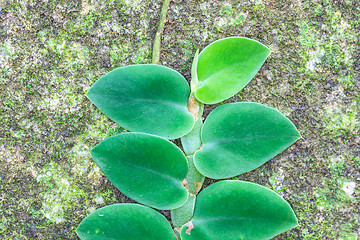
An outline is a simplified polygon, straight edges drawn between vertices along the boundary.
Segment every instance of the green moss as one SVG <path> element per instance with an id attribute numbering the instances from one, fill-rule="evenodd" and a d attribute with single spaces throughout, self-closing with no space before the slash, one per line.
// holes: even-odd
<path id="1" fill-rule="evenodd" d="M 344 183 L 349 181 L 343 177 L 343 172 L 345 165 L 344 159 L 340 158 L 330 158 L 330 162 L 329 167 L 331 173 L 331 177 L 327 178 L 324 178 L 323 183 L 323 187 L 315 189 L 315 194 L 317 198 L 317 205 L 321 208 L 325 208 L 330 210 L 335 209 L 343 208 L 355 201 L 353 197 L 348 195 L 344 190 Z"/>
<path id="2" fill-rule="evenodd" d="M 349 138 L 354 131 L 360 131 L 360 123 L 358 120 L 358 113 L 359 105 L 357 101 L 353 101 L 351 105 L 344 111 L 342 111 L 335 105 L 329 105 L 325 110 L 324 123 L 324 134 L 331 134 L 337 136 L 343 136 Z"/>

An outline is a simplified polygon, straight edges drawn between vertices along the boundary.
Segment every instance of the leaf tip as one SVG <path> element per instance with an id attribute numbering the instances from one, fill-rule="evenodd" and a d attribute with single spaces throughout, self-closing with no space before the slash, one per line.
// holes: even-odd
<path id="1" fill-rule="evenodd" d="M 90 88 L 85 95 L 85 97 L 86 97 L 92 102 L 93 102 L 92 98 L 93 100 L 93 96 L 92 89 Z"/>
<path id="2" fill-rule="evenodd" d="M 298 139 L 297 137 L 296 141 L 300 139 L 304 139 L 304 138 L 298 130 L 297 129 L 298 137 L 297 135 Z"/>

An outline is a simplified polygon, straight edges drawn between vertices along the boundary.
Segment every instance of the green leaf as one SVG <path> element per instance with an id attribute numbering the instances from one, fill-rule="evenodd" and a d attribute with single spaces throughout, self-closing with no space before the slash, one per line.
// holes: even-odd
<path id="1" fill-rule="evenodd" d="M 208 104 L 218 103 L 233 96 L 246 86 L 249 82 L 256 74 L 270 53 L 270 50 L 264 45 L 259 42 L 247 38 L 237 37 L 231 37 L 216 41 L 205 48 L 199 55 L 197 65 L 197 74 L 198 84 L 195 90 L 195 97 L 201 102 Z"/>
<path id="2" fill-rule="evenodd" d="M 156 239 L 163 240 L 175 240 L 175 236 L 170 224 L 165 217 L 156 211 L 150 208 L 136 204 L 130 204 L 116 204 L 104 207 L 95 211 L 88 216 L 81 222 L 76 231 L 80 239 L 87 240 L 152 240 Z"/>
<path id="3" fill-rule="evenodd" d="M 186 158 L 182 152 L 177 146 L 163 138 L 156 136 L 143 133 L 123 133 L 108 138 L 99 143 L 91 152 L 92 157 L 101 170 L 114 185 L 124 194 L 140 203 L 159 209 L 167 210 L 177 208 L 181 206 L 187 201 L 188 193 L 182 182 L 186 175 L 188 170 L 188 164 Z"/>
<path id="4" fill-rule="evenodd" d="M 232 103 L 220 106 L 210 113 L 205 122 L 202 131 L 202 137 L 203 145 L 202 149 L 196 152 L 194 156 L 194 163 L 199 172 L 209 178 L 220 179 L 232 177 L 252 170 L 260 166 L 280 153 L 301 137 L 294 126 L 289 119 L 288 119 L 275 109 L 256 103 Z"/>
<path id="5" fill-rule="evenodd" d="M 196 195 L 190 195 L 187 201 L 182 207 L 175 209 L 171 210 L 171 218 L 172 224 L 175 228 L 179 228 L 179 229 L 192 218 L 195 205 Z"/>
<path id="6" fill-rule="evenodd" d="M 194 58 L 192 63 L 191 72 L 191 84 L 190 82 L 191 91 L 193 92 L 195 88 L 196 88 L 198 84 L 197 69 L 198 58 L 199 52 L 199 48 L 195 53 Z"/>
<path id="7" fill-rule="evenodd" d="M 289 204 L 274 192 L 266 188 L 256 184 L 248 182 L 227 180 L 215 183 L 203 190 L 197 197 L 193 218 L 191 222 L 182 227 L 181 232 L 181 240 L 208 240 L 241 239 L 262 240 L 269 239 L 285 231 L 297 226 L 297 220 L 295 215 Z"/>
<path id="8" fill-rule="evenodd" d="M 191 193 L 195 195 L 199 194 L 198 193 L 201 189 L 205 178 L 197 169 L 194 164 L 193 157 L 194 156 L 189 156 L 187 157 L 188 161 L 188 172 L 185 178 L 188 185 L 188 189 L 189 193 Z"/>
<path id="9" fill-rule="evenodd" d="M 187 103 L 190 92 L 188 84 L 182 75 L 171 69 L 163 66 L 150 64 L 148 65 L 134 65 L 116 69 L 108 73 L 99 79 L 91 88 L 86 96 L 105 114 L 119 125 L 130 131 L 143 132 L 161 136 L 170 139 L 175 139 L 184 135 L 190 131 L 194 124 L 194 117 L 187 111 Z"/>

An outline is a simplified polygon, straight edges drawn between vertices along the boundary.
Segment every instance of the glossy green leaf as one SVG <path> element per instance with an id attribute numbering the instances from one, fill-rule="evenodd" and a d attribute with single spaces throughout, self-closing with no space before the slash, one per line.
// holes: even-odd
<path id="1" fill-rule="evenodd" d="M 156 239 L 161 240 L 175 240 L 175 236 L 170 224 L 165 217 L 156 211 L 150 208 L 136 204 L 123 204 L 116 204 L 104 207 L 95 211 L 88 216 L 81 222 L 76 231 L 81 240 L 152 240 Z"/>
<path id="2" fill-rule="evenodd" d="M 194 163 L 199 172 L 210 178 L 219 179 L 232 177 L 253 170 L 266 162 L 284 150 L 301 137 L 294 126 L 289 119 L 288 119 L 275 109 L 256 103 L 233 103 L 221 105 L 210 113 L 205 122 L 202 131 L 202 137 L 203 145 L 202 149 L 196 152 L 194 156 Z"/>
<path id="3" fill-rule="evenodd" d="M 199 55 L 197 65 L 197 76 L 198 84 L 195 90 L 195 97 L 201 102 L 208 104 L 218 103 L 233 96 L 246 86 L 249 82 L 256 74 L 270 53 L 270 50 L 264 45 L 257 41 L 241 37 L 231 37 L 216 41 L 205 48 Z"/>
<path id="4" fill-rule="evenodd" d="M 172 209 L 180 207 L 187 201 L 188 193 L 182 182 L 186 175 L 188 170 L 188 166 L 186 158 L 182 152 L 177 146 L 163 138 L 156 136 L 143 133 L 123 133 L 108 138 L 99 143 L 91 152 L 92 157 L 101 170 L 114 185 L 124 194 L 140 203 L 159 209 Z"/>
<path id="5" fill-rule="evenodd" d="M 190 218 L 192 218 L 195 205 L 196 195 L 190 195 L 186 203 L 181 207 L 176 209 L 171 210 L 171 218 L 172 224 L 175 228 L 179 228 L 179 229 L 186 223 L 192 219 Z"/>
<path id="6" fill-rule="evenodd" d="M 241 239 L 262 240 L 269 239 L 285 231 L 297 226 L 297 220 L 295 215 L 289 204 L 273 191 L 259 185 L 253 183 L 241 181 L 232 181 L 228 180 L 215 183 L 205 189 L 199 194 L 197 198 L 192 222 L 181 228 L 181 240 L 236 240 Z"/>
<path id="7" fill-rule="evenodd" d="M 119 125 L 130 131 L 143 132 L 158 135 L 170 139 L 178 138 L 189 132 L 192 128 L 194 124 L 194 117 L 187 111 L 187 103 L 190 92 L 188 84 L 182 75 L 171 69 L 163 66 L 150 64 L 148 65 L 135 65 L 119 68 L 112 71 L 100 78 L 91 88 L 87 94 L 87 96 L 98 108 Z"/>
<path id="8" fill-rule="evenodd" d="M 199 52 L 199 48 L 195 53 L 192 64 L 191 71 L 191 81 L 190 85 L 192 93 L 194 91 L 198 84 L 197 69 L 198 58 Z"/>
<path id="9" fill-rule="evenodd" d="M 201 174 L 194 165 L 193 156 L 189 156 L 187 157 L 188 161 L 188 172 L 185 179 L 188 185 L 188 189 L 189 193 L 196 195 L 199 193 L 202 187 L 203 183 L 205 179 L 204 175 Z"/>

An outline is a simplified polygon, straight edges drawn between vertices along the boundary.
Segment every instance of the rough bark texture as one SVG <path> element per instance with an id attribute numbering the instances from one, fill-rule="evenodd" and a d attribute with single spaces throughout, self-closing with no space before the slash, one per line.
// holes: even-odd
<path id="1" fill-rule="evenodd" d="M 137 0 L 61 1 L 9 0 L 0 2 L 0 227 L 0 239 L 76 239 L 75 229 L 82 219 L 97 208 L 114 203 L 132 201 L 116 190 L 101 173 L 90 157 L 89 150 L 105 137 L 123 130 L 98 111 L 85 96 L 88 89 L 100 76 L 115 68 L 132 64 L 151 63 L 151 52 L 160 14 L 162 0 Z M 160 63 L 181 72 L 189 81 L 192 57 L 198 48 L 202 49 L 215 40 L 230 36 L 243 36 L 258 40 L 271 48 L 272 53 L 260 71 L 244 90 L 225 102 L 254 101 L 277 108 L 294 122 L 303 137 L 287 150 L 256 170 L 238 177 L 243 180 L 249 180 L 276 190 L 290 203 L 299 219 L 299 227 L 280 235 L 275 239 L 356 239 L 360 232 L 360 119 L 360 30 L 360 2 L 356 0 L 229 0 L 225 1 L 181 0 L 171 2 L 162 38 Z M 216 105 L 205 105 L 205 117 Z"/>

